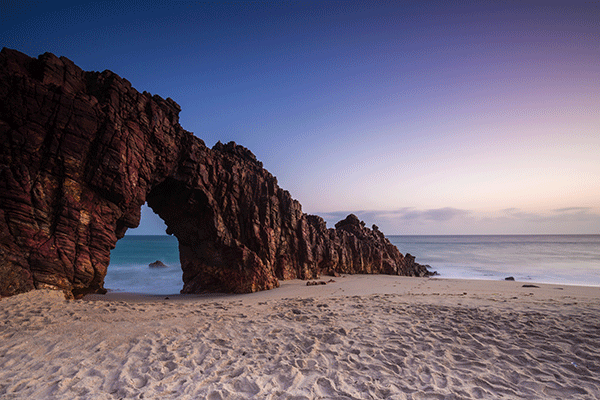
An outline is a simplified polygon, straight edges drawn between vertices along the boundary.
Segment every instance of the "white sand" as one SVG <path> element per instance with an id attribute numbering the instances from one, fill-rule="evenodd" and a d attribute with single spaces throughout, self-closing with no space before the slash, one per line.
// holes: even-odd
<path id="1" fill-rule="evenodd" d="M 542 285 L 538 288 L 522 288 L 523 282 L 428 279 L 381 276 L 347 276 L 325 286 L 307 286 L 301 281 L 283 282 L 280 289 L 247 295 L 227 296 L 139 296 L 123 295 L 91 296 L 79 301 L 66 301 L 59 292 L 37 291 L 0 300 L 0 399 L 118 399 L 122 398 L 169 399 L 316 399 L 600 399 L 600 287 Z"/>

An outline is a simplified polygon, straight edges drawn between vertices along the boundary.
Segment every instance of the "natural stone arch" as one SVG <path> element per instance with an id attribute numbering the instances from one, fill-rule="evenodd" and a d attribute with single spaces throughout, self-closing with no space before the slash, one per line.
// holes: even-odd
<path id="1" fill-rule="evenodd" d="M 180 259 L 184 282 L 183 293 L 196 293 L 206 291 L 248 292 L 276 287 L 279 282 L 272 276 L 261 276 L 267 268 L 257 255 L 250 251 L 237 240 L 233 239 L 223 219 L 219 205 L 211 193 L 202 187 L 191 188 L 182 182 L 169 178 L 152 189 L 147 197 L 148 205 L 164 220 L 167 227 L 167 233 L 176 236 L 179 243 Z"/>
<path id="2" fill-rule="evenodd" d="M 111 251 L 128 229 L 138 227 L 141 207 L 146 201 L 178 239 L 185 293 L 207 291 L 249 292 L 277 287 L 279 279 L 312 279 L 324 272 L 381 273 L 423 276 L 430 274 L 426 268 L 403 256 L 377 228 L 369 229 L 353 215 L 329 229 L 320 217 L 303 214 L 299 203 L 277 185 L 277 181 L 247 149 L 234 143 L 216 144 L 212 149 L 178 124 L 179 106 L 172 100 L 137 92 L 126 80 L 109 71 L 85 73 L 66 58 L 47 53 L 35 59 L 13 50 L 3 49 L 0 55 L 0 232 L 0 295 L 4 296 L 44 287 L 63 289 L 69 296 L 102 291 Z"/>

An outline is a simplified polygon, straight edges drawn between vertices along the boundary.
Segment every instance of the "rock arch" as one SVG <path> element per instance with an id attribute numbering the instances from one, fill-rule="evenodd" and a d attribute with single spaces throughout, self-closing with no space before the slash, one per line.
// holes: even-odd
<path id="1" fill-rule="evenodd" d="M 299 203 L 277 185 L 277 181 L 248 149 L 234 143 L 220 144 L 208 149 L 203 142 L 178 124 L 179 106 L 172 100 L 137 92 L 128 81 L 111 72 L 85 72 L 65 58 L 46 53 L 35 59 L 5 47 L 0 54 L 0 294 L 4 296 L 44 287 L 57 288 L 74 295 L 102 291 L 111 250 L 128 229 L 139 225 L 141 205 L 145 202 L 167 223 L 168 232 L 176 236 L 179 242 L 185 294 L 208 291 L 249 292 L 277 287 L 279 279 L 313 279 L 323 272 L 378 273 L 424 276 L 429 274 L 426 268 L 403 256 L 375 226 L 372 231 L 352 215 L 329 230 L 320 217 L 303 214 Z"/>

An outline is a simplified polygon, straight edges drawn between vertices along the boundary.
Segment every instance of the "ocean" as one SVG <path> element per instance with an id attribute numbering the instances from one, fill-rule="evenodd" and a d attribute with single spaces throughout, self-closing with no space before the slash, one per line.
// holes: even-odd
<path id="1" fill-rule="evenodd" d="M 409 253 L 416 257 L 416 262 L 429 265 L 440 274 L 440 278 L 477 279 L 497 280 L 512 276 L 515 280 L 540 283 L 565 284 L 593 286 L 600 286 L 600 235 L 458 235 L 456 236 L 389 236 L 390 241 L 404 254 Z"/>
<path id="2" fill-rule="evenodd" d="M 105 279 L 105 288 L 111 291 L 166 295 L 179 293 L 183 286 L 181 265 L 179 259 L 178 241 L 176 237 L 167 235 L 155 236 L 141 236 L 127 235 L 117 242 L 116 246 L 111 252 L 111 259 Z M 149 264 L 158 260 L 162 262 L 168 267 L 158 268 L 150 268 Z"/>
<path id="3" fill-rule="evenodd" d="M 547 283 L 595 286 L 600 286 L 600 235 L 461 235 L 457 236 L 388 236 L 391 242 L 396 245 L 403 254 L 409 253 L 416 257 L 417 262 L 428 265 L 440 274 L 439 278 L 502 280 L 511 275 L 517 280 L 534 283 Z M 120 240 L 111 254 L 111 259 L 104 286 L 111 291 L 166 295 L 178 293 L 183 286 L 177 239 L 172 236 L 137 236 L 129 235 Z M 166 264 L 167 268 L 149 268 L 149 264 L 158 260 Z"/>

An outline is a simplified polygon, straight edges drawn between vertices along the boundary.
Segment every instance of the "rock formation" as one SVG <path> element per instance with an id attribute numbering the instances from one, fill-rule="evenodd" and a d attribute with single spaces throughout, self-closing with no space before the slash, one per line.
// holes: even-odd
<path id="1" fill-rule="evenodd" d="M 156 261 L 149 264 L 149 267 L 152 268 L 167 268 L 169 267 L 162 262 L 163 261 L 157 260 Z"/>
<path id="2" fill-rule="evenodd" d="M 322 217 L 302 214 L 301 205 L 277 185 L 277 181 L 247 149 L 232 142 L 208 148 L 203 141 L 181 127 L 178 122 L 179 106 L 171 99 L 136 91 L 128 81 L 111 72 L 85 72 L 68 59 L 47 53 L 35 58 L 4 48 L 0 55 L 0 295 L 5 296 L 40 288 L 57 288 L 74 295 L 102 291 L 111 251 L 127 229 L 139 225 L 141 206 L 146 202 L 167 223 L 167 233 L 177 236 L 184 284 L 182 293 L 196 293 L 206 291 L 249 292 L 277 287 L 279 279 L 314 279 L 324 272 L 353 273 L 379 273 L 418 276 L 429 275 L 427 269 L 401 254 L 376 227 L 369 229 L 353 215 L 336 224 L 336 229 L 328 229 Z"/>

